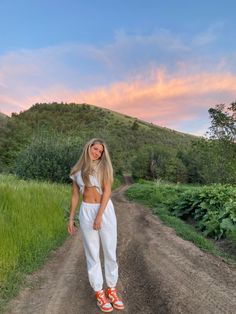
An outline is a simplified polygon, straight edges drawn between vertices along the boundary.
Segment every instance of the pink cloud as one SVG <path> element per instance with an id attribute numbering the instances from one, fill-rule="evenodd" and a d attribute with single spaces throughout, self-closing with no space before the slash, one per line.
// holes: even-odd
<path id="1" fill-rule="evenodd" d="M 216 39 L 222 25 L 214 24 L 200 34 L 196 34 L 192 40 L 188 41 L 181 35 L 173 34 L 167 30 L 160 30 L 148 36 L 136 35 L 129 35 L 122 31 L 116 34 L 116 38 L 110 43 L 98 46 L 72 43 L 32 50 L 22 50 L 8 53 L 0 57 L 0 110 L 8 114 L 25 110 L 37 102 L 65 102 L 88 103 L 103 107 L 161 125 L 182 130 L 185 123 L 193 128 L 201 130 L 200 120 L 204 126 L 207 119 L 207 108 L 221 102 L 228 103 L 235 100 L 236 84 L 236 75 L 229 73 L 235 69 L 236 55 L 225 55 L 221 57 L 200 53 L 197 49 L 208 45 Z"/>
<path id="2" fill-rule="evenodd" d="M 222 102 L 227 103 L 233 101 L 236 90 L 236 76 L 226 73 L 218 73 L 214 74 L 204 73 L 188 76 L 170 77 L 167 73 L 157 70 L 155 74 L 150 78 L 148 82 L 145 79 L 125 82 L 118 82 L 107 86 L 81 92 L 76 91 L 61 87 L 57 87 L 42 91 L 38 96 L 28 97 L 25 101 L 26 108 L 37 102 L 47 102 L 58 101 L 82 103 L 87 103 L 110 109 L 125 114 L 129 115 L 158 124 L 170 127 L 176 126 L 185 121 L 193 121 L 205 112 L 205 117 L 207 114 L 207 109 L 217 103 Z"/>
<path id="3" fill-rule="evenodd" d="M 141 76 L 137 79 L 113 83 L 108 86 L 103 86 L 89 90 L 79 91 L 74 89 L 70 89 L 62 85 L 49 88 L 43 88 L 35 92 L 35 95 L 27 94 L 14 96 L 0 95 L 1 111 L 9 114 L 13 111 L 15 112 L 26 109 L 37 102 L 66 102 L 87 103 L 106 108 L 163 126 L 180 129 L 183 122 L 190 122 L 194 123 L 203 117 L 207 117 L 207 109 L 212 106 L 220 102 L 227 103 L 234 101 L 236 90 L 236 76 L 229 73 L 210 73 L 204 72 L 196 74 L 186 75 L 179 73 L 171 75 L 162 69 L 152 69 L 149 75 L 142 78 Z M 19 103 L 24 105 L 18 105 Z"/>

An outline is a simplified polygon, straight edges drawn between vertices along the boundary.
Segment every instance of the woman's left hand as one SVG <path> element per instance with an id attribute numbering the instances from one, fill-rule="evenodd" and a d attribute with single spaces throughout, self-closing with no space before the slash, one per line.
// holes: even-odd
<path id="1" fill-rule="evenodd" d="M 101 229 L 102 217 L 103 216 L 96 216 L 95 221 L 94 219 L 93 229 L 96 230 L 97 230 Z"/>

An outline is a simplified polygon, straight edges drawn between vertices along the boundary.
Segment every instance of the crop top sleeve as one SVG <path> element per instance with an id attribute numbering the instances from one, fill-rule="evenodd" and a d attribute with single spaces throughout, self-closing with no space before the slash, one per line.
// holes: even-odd
<path id="1" fill-rule="evenodd" d="M 70 178 L 74 181 L 76 182 L 80 189 L 80 191 L 83 195 L 84 191 L 85 185 L 82 178 L 81 171 L 81 170 L 71 175 L 70 174 Z M 98 192 L 98 193 L 102 195 L 103 193 L 102 189 L 100 185 L 96 176 L 97 175 L 89 175 L 90 182 L 92 186 L 95 186 Z"/>

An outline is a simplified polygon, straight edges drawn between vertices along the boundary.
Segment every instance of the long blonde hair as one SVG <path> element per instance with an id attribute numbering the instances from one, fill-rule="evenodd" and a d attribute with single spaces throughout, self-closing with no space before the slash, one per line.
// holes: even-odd
<path id="1" fill-rule="evenodd" d="M 112 186 L 113 180 L 113 169 L 111 161 L 107 147 L 105 142 L 101 139 L 97 138 L 93 138 L 88 142 L 84 145 L 83 151 L 79 159 L 72 169 L 70 174 L 72 175 L 80 170 L 81 170 L 81 175 L 86 187 L 92 186 L 89 179 L 89 175 L 93 175 L 95 172 L 101 187 L 104 187 L 104 182 L 109 182 Z M 94 144 L 99 144 L 103 146 L 103 151 L 101 156 L 98 160 L 94 161 L 90 158 L 90 149 Z"/>

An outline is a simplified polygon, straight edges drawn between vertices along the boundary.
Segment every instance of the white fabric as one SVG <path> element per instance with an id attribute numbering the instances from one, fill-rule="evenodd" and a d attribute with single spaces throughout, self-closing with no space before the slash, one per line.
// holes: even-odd
<path id="1" fill-rule="evenodd" d="M 117 222 L 113 204 L 111 200 L 109 200 L 102 217 L 102 225 L 99 231 L 93 229 L 93 224 L 100 206 L 99 202 L 94 204 L 82 202 L 81 204 L 79 216 L 80 226 L 82 232 L 84 248 L 87 262 L 87 266 L 89 281 L 94 291 L 98 291 L 102 289 L 103 285 L 103 279 L 99 252 L 100 248 L 100 238 L 102 244 L 104 256 L 105 272 L 106 283 L 108 287 L 115 287 L 118 279 L 118 267 L 116 259 L 117 235 Z"/>
<path id="2" fill-rule="evenodd" d="M 83 195 L 84 191 L 84 189 L 85 185 L 83 179 L 82 180 L 81 170 L 72 175 L 70 175 L 70 178 L 77 183 L 80 189 L 80 191 Z M 89 175 L 89 179 L 90 179 L 91 186 L 95 186 L 98 192 L 102 195 L 103 193 L 102 189 L 100 185 L 96 175 L 95 174 L 93 175 Z"/>

